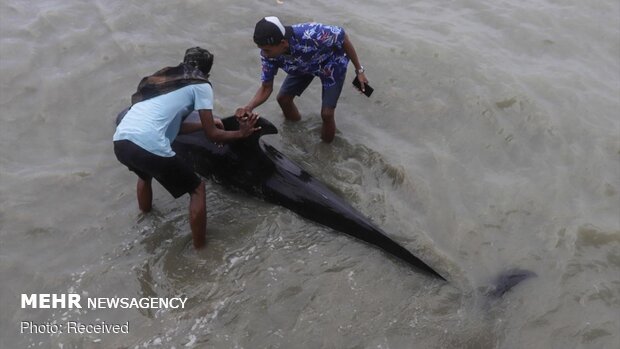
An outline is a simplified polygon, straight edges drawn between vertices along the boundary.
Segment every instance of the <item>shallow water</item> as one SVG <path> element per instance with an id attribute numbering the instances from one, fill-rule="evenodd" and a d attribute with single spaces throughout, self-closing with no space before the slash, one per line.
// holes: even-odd
<path id="1" fill-rule="evenodd" d="M 171 2 L 46 0 L 35 2 L 7 0 L 0 3 L 0 171 L 1 347 L 104 348 L 130 347 L 291 348 L 615 348 L 620 346 L 620 148 L 620 4 L 614 0 L 574 1 L 373 1 L 189 1 Z M 316 81 L 297 103 L 305 119 L 295 124 L 285 123 L 273 98 L 257 110 L 279 128 L 281 134 L 264 138 L 353 203 L 394 238 L 450 278 L 449 284 L 432 280 L 369 246 L 301 218 L 287 210 L 208 182 L 209 248 L 198 253 L 191 248 L 186 198 L 174 200 L 159 186 L 155 186 L 154 213 L 140 215 L 135 200 L 135 178 L 114 158 L 111 141 L 114 115 L 126 106 L 140 78 L 162 67 L 179 63 L 185 48 L 201 44 L 217 57 L 212 72 L 218 115 L 227 115 L 254 95 L 259 75 L 258 53 L 250 37 L 256 20 L 272 13 L 288 23 L 314 20 L 344 26 L 356 47 L 376 93 L 368 100 L 346 85 L 337 108 L 338 135 L 332 145 L 320 144 L 319 89 Z M 189 297 L 184 310 L 20 309 L 21 293 L 77 293 L 85 297 Z M 20 321 L 63 323 L 71 320 L 131 324 L 128 335 L 20 334 Z M 483 295 L 498 273 L 516 267 L 533 271 L 539 276 L 522 283 L 497 301 Z"/>

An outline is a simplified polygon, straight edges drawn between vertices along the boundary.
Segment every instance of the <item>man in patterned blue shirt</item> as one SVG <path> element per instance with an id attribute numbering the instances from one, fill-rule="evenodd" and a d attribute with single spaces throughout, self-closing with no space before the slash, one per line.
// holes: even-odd
<path id="1" fill-rule="evenodd" d="M 321 117 L 323 121 L 321 139 L 328 143 L 334 139 L 336 128 L 334 116 L 336 105 L 342 90 L 349 60 L 351 60 L 355 68 L 356 74 L 361 82 L 361 90 L 364 91 L 367 80 L 354 48 L 343 28 L 317 23 L 304 23 L 285 27 L 276 16 L 262 18 L 256 25 L 253 40 L 261 50 L 262 73 L 261 78 L 262 84 L 247 105 L 236 110 L 238 114 L 249 113 L 268 99 L 273 90 L 273 80 L 279 68 L 288 74 L 277 96 L 277 100 L 287 120 L 298 121 L 301 117 L 294 101 L 295 96 L 300 96 L 316 75 L 320 78 L 322 85 L 322 98 Z"/>

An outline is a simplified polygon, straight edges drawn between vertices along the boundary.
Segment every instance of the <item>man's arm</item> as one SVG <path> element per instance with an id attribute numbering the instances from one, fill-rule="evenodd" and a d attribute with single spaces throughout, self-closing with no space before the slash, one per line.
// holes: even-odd
<path id="1" fill-rule="evenodd" d="M 350 59 L 354 66 L 356 74 L 358 78 L 361 83 L 361 89 L 363 93 L 365 90 L 365 86 L 368 82 L 364 72 L 358 73 L 362 66 L 360 62 L 355 49 L 347 34 L 345 34 L 343 46 L 345 52 Z"/>
<path id="2" fill-rule="evenodd" d="M 273 90 L 273 80 L 270 81 L 262 82 L 256 93 L 253 98 L 249 101 L 245 107 L 238 108 L 235 114 L 238 117 L 242 117 L 247 113 L 251 113 L 254 109 L 262 104 L 268 99 L 271 94 Z"/>
<path id="3" fill-rule="evenodd" d="M 200 122 L 183 122 L 180 129 L 179 134 L 186 134 L 196 132 L 203 129 L 202 123 Z M 224 129 L 224 126 L 220 118 L 214 118 L 214 122 L 215 126 L 219 129 Z"/>
<path id="4" fill-rule="evenodd" d="M 180 127 L 179 134 L 185 134 L 192 133 L 198 131 L 202 129 L 202 125 L 201 123 L 189 122 L 183 122 Z"/>

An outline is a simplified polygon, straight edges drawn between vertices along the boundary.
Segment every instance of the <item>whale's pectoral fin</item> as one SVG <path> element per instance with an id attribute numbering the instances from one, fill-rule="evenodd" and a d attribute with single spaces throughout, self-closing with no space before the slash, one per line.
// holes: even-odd
<path id="1" fill-rule="evenodd" d="M 496 279 L 494 283 L 494 287 L 489 290 L 488 295 L 492 297 L 499 298 L 526 279 L 537 276 L 537 274 L 533 272 L 528 270 L 518 269 L 511 269 L 499 275 Z"/>

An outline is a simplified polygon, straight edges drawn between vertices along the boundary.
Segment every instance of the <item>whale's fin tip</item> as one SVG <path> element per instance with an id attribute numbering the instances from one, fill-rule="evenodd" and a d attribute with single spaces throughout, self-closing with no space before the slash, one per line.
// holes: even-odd
<path id="1" fill-rule="evenodd" d="M 488 293 L 488 295 L 497 298 L 499 298 L 526 279 L 532 278 L 537 276 L 537 274 L 531 271 L 517 268 L 518 269 L 511 269 L 501 274 L 497 277 L 495 281 L 494 286 Z"/>

